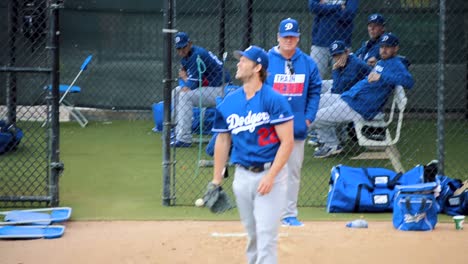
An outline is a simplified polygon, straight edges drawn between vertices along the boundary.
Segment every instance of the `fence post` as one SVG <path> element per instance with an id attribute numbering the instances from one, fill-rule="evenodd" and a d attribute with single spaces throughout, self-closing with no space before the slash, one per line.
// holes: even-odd
<path id="1" fill-rule="evenodd" d="M 253 0 L 246 0 L 246 5 L 244 9 L 244 14 L 245 28 L 244 37 L 242 45 L 242 50 L 243 50 L 250 46 L 252 42 L 253 26 Z"/>
<path id="2" fill-rule="evenodd" d="M 174 28 L 175 0 L 166 0 L 164 10 L 164 24 L 165 28 L 163 28 L 164 41 L 163 48 L 163 61 L 164 77 L 163 81 L 164 87 L 163 93 L 164 103 L 163 143 L 162 141 L 163 148 L 163 183 L 162 202 L 163 206 L 171 206 L 173 198 L 171 194 L 171 168 L 170 145 L 170 133 L 172 127 L 171 116 L 171 101 L 172 77 L 172 44 L 173 34 L 178 31 Z"/>
<path id="3" fill-rule="evenodd" d="M 446 38 L 445 34 L 446 12 L 446 4 L 445 0 L 441 0 L 439 8 L 439 48 L 438 65 L 439 63 L 438 72 L 438 80 L 437 99 L 438 97 L 437 106 L 438 104 L 437 111 L 437 154 L 439 162 L 438 165 L 438 172 L 444 176 L 445 148 L 445 127 L 444 129 L 445 121 L 445 116 L 444 118 L 445 110 L 444 100 L 445 65 L 445 42 Z"/>
<path id="4" fill-rule="evenodd" d="M 8 45 L 9 51 L 9 58 L 8 67 L 14 67 L 16 63 L 16 33 L 18 30 L 19 25 L 18 21 L 19 7 L 18 0 L 14 0 L 9 2 L 8 15 L 9 16 L 8 23 L 8 31 L 9 41 Z M 16 106 L 17 96 L 17 83 L 16 72 L 7 72 L 7 79 L 6 83 L 7 87 L 6 91 L 7 107 L 7 122 L 10 124 L 16 124 L 16 112 L 17 104 Z"/>
<path id="5" fill-rule="evenodd" d="M 50 50 L 52 61 L 51 83 L 52 87 L 51 96 L 51 111 L 50 144 L 50 164 L 49 195 L 51 195 L 51 206 L 58 206 L 59 202 L 59 177 L 63 169 L 63 165 L 60 161 L 60 140 L 59 135 L 60 135 L 59 112 L 59 100 L 60 96 L 59 92 L 60 72 L 60 53 L 59 40 L 60 36 L 59 23 L 59 8 L 61 8 L 61 0 L 56 0 L 51 3 L 49 11 L 50 22 L 49 37 L 49 43 L 46 48 Z"/>

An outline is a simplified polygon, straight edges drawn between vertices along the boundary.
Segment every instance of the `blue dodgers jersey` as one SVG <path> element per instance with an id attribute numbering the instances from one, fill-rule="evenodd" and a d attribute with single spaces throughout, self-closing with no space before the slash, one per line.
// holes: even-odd
<path id="1" fill-rule="evenodd" d="M 229 72 L 223 68 L 223 62 L 218 59 L 216 55 L 209 51 L 201 47 L 193 45 L 189 56 L 181 59 L 181 65 L 186 69 L 188 77 L 187 81 L 183 84 L 193 90 L 199 87 L 199 78 L 200 73 L 199 69 L 204 69 L 202 76 L 203 80 L 201 81 L 205 81 L 207 86 L 215 87 L 222 86 L 223 82 L 223 71 L 224 69 L 224 73 L 225 83 L 229 83 L 231 79 Z M 197 64 L 197 60 L 198 56 L 204 62 L 204 66 Z"/>
<path id="2" fill-rule="evenodd" d="M 245 166 L 251 166 L 257 164 L 261 164 L 273 161 L 280 145 L 274 126 L 293 119 L 294 117 L 289 104 L 283 96 L 273 90 L 271 86 L 264 84 L 260 90 L 251 98 L 247 100 L 243 87 L 229 94 L 217 108 L 216 116 L 213 128 L 213 132 L 225 133 L 230 132 L 233 146 L 231 156 L 231 162 Z"/>

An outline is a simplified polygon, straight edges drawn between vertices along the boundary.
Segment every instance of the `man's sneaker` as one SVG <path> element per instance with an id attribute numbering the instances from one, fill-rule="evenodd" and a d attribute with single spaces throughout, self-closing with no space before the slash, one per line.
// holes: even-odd
<path id="1" fill-rule="evenodd" d="M 319 148 L 319 149 L 315 151 L 314 156 L 316 158 L 324 158 L 341 153 L 343 151 L 342 147 L 338 145 L 338 146 L 333 147 L 323 146 Z"/>
<path id="2" fill-rule="evenodd" d="M 300 227 L 305 225 L 295 217 L 287 217 L 282 219 L 282 224 L 283 226 Z"/>
<path id="3" fill-rule="evenodd" d="M 188 148 L 192 146 L 192 143 L 185 142 L 177 140 L 170 142 L 170 147 L 181 148 Z"/>
<path id="4" fill-rule="evenodd" d="M 316 146 L 319 145 L 319 141 L 317 132 L 313 130 L 314 131 L 312 131 L 308 133 L 309 139 L 307 142 L 308 145 Z"/>
<path id="5" fill-rule="evenodd" d="M 317 137 L 311 137 L 307 142 L 308 145 L 315 146 L 319 145 L 319 142 Z"/>

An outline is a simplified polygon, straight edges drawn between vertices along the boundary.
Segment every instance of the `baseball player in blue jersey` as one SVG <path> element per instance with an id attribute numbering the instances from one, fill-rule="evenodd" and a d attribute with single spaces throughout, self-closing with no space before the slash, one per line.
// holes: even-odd
<path id="1" fill-rule="evenodd" d="M 176 128 L 175 139 L 171 142 L 171 146 L 176 147 L 190 147 L 192 143 L 191 129 L 193 113 L 193 106 L 198 106 L 200 102 L 200 97 L 202 97 L 201 102 L 204 107 L 212 106 L 216 106 L 216 97 L 223 95 L 223 83 L 229 83 L 230 81 L 230 75 L 226 70 L 224 73 L 225 80 L 223 81 L 223 63 L 212 53 L 201 47 L 193 45 L 187 33 L 183 32 L 178 32 L 175 37 L 175 46 L 177 50 L 177 54 L 181 57 L 181 69 L 179 73 L 179 86 L 174 89 L 172 96 L 176 111 L 175 117 L 177 125 Z M 200 84 L 200 72 L 202 79 L 202 86 L 199 90 Z M 198 57 L 200 60 L 197 64 Z"/>
<path id="2" fill-rule="evenodd" d="M 382 109 L 396 85 L 401 85 L 408 89 L 412 88 L 414 84 L 413 78 L 397 54 L 399 47 L 399 39 L 393 34 L 383 34 L 379 43 L 381 59 L 366 78 L 358 82 L 349 90 L 341 94 L 334 94 L 328 93 L 322 95 L 316 118 L 312 126 L 317 130 L 320 140 L 324 145 L 314 153 L 314 157 L 319 158 L 324 158 L 341 152 L 342 150 L 336 135 L 336 125 L 364 119 L 369 120 L 373 119 Z"/>
<path id="3" fill-rule="evenodd" d="M 380 38 L 385 32 L 385 18 L 381 14 L 375 13 L 377 14 L 372 14 L 368 17 L 368 21 L 367 28 L 370 39 L 367 41 L 363 42 L 361 47 L 354 53 L 358 58 L 366 62 L 369 66 L 374 67 L 376 63 L 380 58 L 379 49 L 379 42 Z"/>
<path id="4" fill-rule="evenodd" d="M 289 18 L 281 21 L 279 25 L 278 36 L 277 35 L 279 45 L 272 48 L 269 52 L 269 62 L 268 75 L 266 83 L 272 86 L 274 90 L 283 95 L 288 101 L 291 106 L 294 116 L 294 147 L 288 162 L 288 200 L 287 205 L 282 217 L 282 224 L 286 226 L 302 226 L 303 224 L 297 218 L 298 214 L 297 203 L 299 191 L 301 171 L 304 155 L 304 147 L 308 128 L 315 118 L 319 103 L 321 86 L 322 82 L 316 64 L 308 55 L 304 53 L 297 47 L 300 39 L 299 23 L 294 19 Z"/>
<path id="5" fill-rule="evenodd" d="M 327 78 L 330 72 L 329 64 L 331 59 L 328 50 L 329 45 L 335 40 L 343 40 L 347 46 L 351 46 L 351 39 L 354 25 L 353 21 L 358 9 L 359 0 L 308 0 L 308 6 L 310 11 L 314 14 L 314 18 L 312 28 L 312 45 L 310 55 L 318 65 L 318 68 L 322 78 Z"/>
<path id="6" fill-rule="evenodd" d="M 236 164 L 233 185 L 233 190 L 236 197 L 236 202 L 242 223 L 248 233 L 247 257 L 250 264 L 266 263 L 271 264 L 277 263 L 277 243 L 280 220 L 286 202 L 287 180 L 287 161 L 294 145 L 293 130 L 293 114 L 286 98 L 276 92 L 268 85 L 264 84 L 267 75 L 268 55 L 264 50 L 256 46 L 251 46 L 242 52 L 238 50 L 235 54 L 239 59 L 237 66 L 236 79 L 242 80 L 243 86 L 229 94 L 217 107 L 217 111 L 213 131 L 219 133 L 215 144 L 214 163 L 214 173 L 212 183 L 220 185 L 223 179 L 223 170 L 228 159 L 228 155 L 232 141 L 231 163 Z"/>

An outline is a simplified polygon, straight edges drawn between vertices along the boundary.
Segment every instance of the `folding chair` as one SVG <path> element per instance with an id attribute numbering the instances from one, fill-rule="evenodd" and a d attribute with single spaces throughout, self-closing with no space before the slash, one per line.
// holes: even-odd
<path id="1" fill-rule="evenodd" d="M 81 88 L 74 85 L 77 80 L 83 71 L 85 71 L 92 58 L 92 55 L 89 55 L 83 62 L 77 75 L 74 79 L 70 85 L 60 84 L 59 86 L 59 90 L 61 97 L 58 104 L 64 107 L 62 108 L 69 112 L 80 125 L 81 127 L 85 127 L 88 123 L 88 119 L 71 103 L 65 99 L 68 94 L 79 93 L 81 92 Z M 50 91 L 53 87 L 49 84 L 46 88 Z M 49 119 L 47 118 L 46 122 Z"/>
<path id="2" fill-rule="evenodd" d="M 407 102 L 407 98 L 404 89 L 400 84 L 394 88 L 394 95 L 389 116 L 386 121 L 383 114 L 379 114 L 377 117 L 370 121 L 363 120 L 358 122 L 354 122 L 355 130 L 359 145 L 375 151 L 364 152 L 351 159 L 390 159 L 390 160 L 396 172 L 404 172 L 404 169 L 400 161 L 400 154 L 396 146 L 396 144 L 399 140 L 405 110 Z M 396 112 L 398 112 L 397 124 L 395 129 L 392 132 L 389 126 L 393 120 Z"/>

